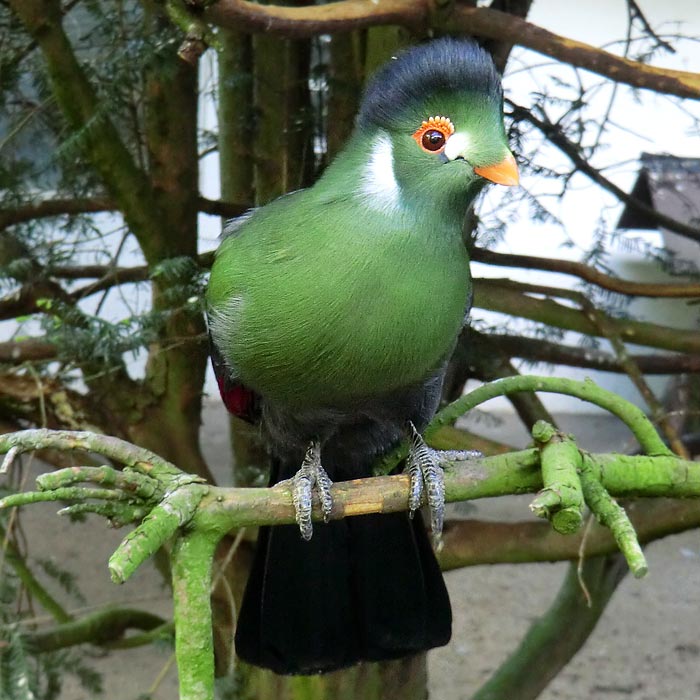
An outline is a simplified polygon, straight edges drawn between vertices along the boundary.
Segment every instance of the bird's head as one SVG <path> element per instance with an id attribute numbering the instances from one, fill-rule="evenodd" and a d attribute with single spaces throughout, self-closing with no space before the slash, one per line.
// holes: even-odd
<path id="1" fill-rule="evenodd" d="M 358 117 L 355 138 L 364 139 L 369 152 L 368 175 L 364 183 L 369 195 L 388 200 L 399 195 L 402 200 L 464 209 L 487 181 L 510 185 L 518 184 L 518 169 L 508 145 L 503 122 L 501 81 L 490 56 L 474 42 L 444 38 L 420 45 L 406 51 L 380 69 L 368 85 Z"/>

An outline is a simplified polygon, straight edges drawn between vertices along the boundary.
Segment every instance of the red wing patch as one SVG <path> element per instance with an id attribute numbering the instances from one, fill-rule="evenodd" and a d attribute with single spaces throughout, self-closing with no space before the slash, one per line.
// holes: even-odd
<path id="1" fill-rule="evenodd" d="M 260 418 L 261 412 L 260 397 L 253 391 L 231 377 L 230 371 L 214 343 L 210 341 L 210 352 L 212 364 L 223 403 L 230 413 L 250 423 L 256 423 Z"/>
<path id="2" fill-rule="evenodd" d="M 217 375 L 217 381 L 223 402 L 229 412 L 238 417 L 251 423 L 255 423 L 259 415 L 259 397 L 251 390 L 241 384 L 231 382 L 224 377 Z"/>

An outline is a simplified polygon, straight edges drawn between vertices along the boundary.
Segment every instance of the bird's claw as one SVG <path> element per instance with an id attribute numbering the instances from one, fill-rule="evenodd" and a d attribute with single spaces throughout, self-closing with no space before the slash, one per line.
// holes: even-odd
<path id="1" fill-rule="evenodd" d="M 441 535 L 444 519 L 444 503 L 445 499 L 444 484 L 444 476 L 438 452 L 427 446 L 413 424 L 410 424 L 411 442 L 406 469 L 410 477 L 409 508 L 409 514 L 411 518 L 420 507 L 424 494 L 429 506 L 433 539 L 438 541 Z"/>
<path id="2" fill-rule="evenodd" d="M 293 500 L 297 522 L 302 538 L 307 541 L 311 539 L 313 532 L 312 518 L 313 498 L 314 487 L 318 494 L 323 515 L 324 523 L 329 521 L 333 504 L 330 490 L 332 482 L 323 468 L 320 459 L 320 444 L 314 441 L 309 445 L 300 469 L 293 478 Z"/>
<path id="3" fill-rule="evenodd" d="M 444 461 L 471 459 L 479 458 L 483 456 L 479 451 L 439 451 L 429 447 L 418 432 L 413 424 L 409 422 L 409 427 L 411 444 L 407 460 L 406 469 L 410 477 L 409 508 L 410 518 L 419 509 L 424 495 L 429 507 L 433 542 L 436 549 L 440 549 L 442 543 L 441 539 L 444 522 L 445 502 L 444 470 L 442 465 Z"/>

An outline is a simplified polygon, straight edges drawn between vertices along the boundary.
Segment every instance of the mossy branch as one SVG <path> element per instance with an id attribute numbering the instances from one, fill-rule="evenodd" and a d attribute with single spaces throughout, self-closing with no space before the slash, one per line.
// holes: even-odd
<path id="1" fill-rule="evenodd" d="M 619 548 L 609 529 L 595 522 L 573 535 L 560 535 L 547 522 L 527 520 L 512 522 L 496 522 L 488 520 L 458 519 L 447 522 L 443 537 L 444 546 L 438 557 L 442 570 L 447 571 L 470 566 L 567 561 L 578 561 L 583 553 L 586 558 L 618 552 Z M 635 500 L 626 504 L 626 510 L 632 521 L 640 543 L 645 544 L 668 536 L 700 527 L 700 501 L 687 499 L 649 498 Z"/>
<path id="2" fill-rule="evenodd" d="M 127 629 L 135 629 L 149 631 L 160 629 L 165 633 L 166 621 L 154 614 L 141 610 L 109 606 L 79 618 L 67 621 L 49 629 L 25 633 L 23 637 L 26 643 L 34 650 L 40 652 L 53 651 L 85 643 L 108 645 L 121 641 Z"/>
<path id="3" fill-rule="evenodd" d="M 634 528 L 625 510 L 617 504 L 598 479 L 593 465 L 586 465 L 581 471 L 581 482 L 586 501 L 598 521 L 610 529 L 634 576 L 640 578 L 647 574 L 648 567 Z"/>
<path id="4" fill-rule="evenodd" d="M 625 574 L 624 564 L 618 557 L 596 557 L 585 562 L 583 571 L 591 603 L 587 598 L 581 586 L 576 566 L 570 566 L 560 591 L 550 608 L 535 621 L 517 648 L 484 685 L 472 696 L 471 700 L 502 700 L 515 697 L 529 699 L 538 697 L 541 692 L 586 641 L 606 607 L 607 603 Z"/>
<path id="5" fill-rule="evenodd" d="M 612 392 L 603 389 L 588 379 L 582 382 L 558 377 L 542 377 L 531 375 L 524 375 L 501 379 L 484 385 L 460 398 L 438 412 L 426 432 L 426 437 L 441 426 L 454 424 L 458 418 L 482 403 L 496 397 L 524 391 L 536 392 L 555 393 L 573 396 L 587 402 L 595 404 L 616 416 L 626 424 L 647 454 L 668 455 L 673 454 L 660 438 L 653 425 L 639 408 Z"/>
<path id="6" fill-rule="evenodd" d="M 289 483 L 283 482 L 271 488 L 226 489 L 209 486 L 151 452 L 117 439 L 83 432 L 36 430 L 0 435 L 0 454 L 12 455 L 4 460 L 7 469 L 18 453 L 44 448 L 91 451 L 127 466 L 121 473 L 109 466 L 68 468 L 39 478 L 39 491 L 8 496 L 0 501 L 0 508 L 57 499 L 78 501 L 68 509 L 82 508 L 125 522 L 144 512 L 149 513 L 122 543 L 109 562 L 113 580 L 124 582 L 146 558 L 173 537 L 172 568 L 176 607 L 176 648 L 180 672 L 182 700 L 212 698 L 214 669 L 210 602 L 211 564 L 217 542 L 233 528 L 254 525 L 291 523 L 295 520 Z M 510 494 L 541 491 L 532 505 L 535 511 L 551 520 L 557 530 L 572 533 L 580 525 L 584 502 L 613 535 L 635 575 L 642 575 L 647 568 L 633 528 L 624 511 L 612 499 L 616 496 L 700 496 L 700 463 L 680 459 L 670 452 L 642 412 L 627 401 L 591 383 L 545 377 L 517 376 L 491 382 L 452 403 L 438 414 L 425 433 L 428 440 L 473 407 L 493 397 L 524 391 L 559 392 L 598 404 L 624 421 L 648 454 L 640 456 L 581 454 L 573 439 L 542 423 L 535 425 L 536 448 L 447 464 L 445 468 L 446 501 L 456 501 Z M 400 473 L 334 484 L 332 520 L 362 514 L 407 510 L 409 477 Z M 323 518 L 318 506 L 314 517 Z"/>
<path id="7" fill-rule="evenodd" d="M 534 439 L 541 447 L 541 470 L 544 487 L 530 505 L 530 509 L 539 517 L 549 519 L 556 531 L 562 534 L 573 534 L 580 528 L 583 522 L 584 495 L 579 474 L 582 462 L 581 453 L 572 437 L 561 434 L 552 426 L 544 421 L 538 421 L 533 428 L 532 433 Z"/>
<path id="8" fill-rule="evenodd" d="M 571 297 L 571 290 L 543 290 L 541 286 L 537 287 L 516 282 L 506 279 L 487 279 L 481 278 L 474 281 L 474 306 L 480 308 L 531 320 L 558 328 L 596 337 L 602 337 L 601 329 L 587 316 L 585 311 L 562 304 L 554 300 L 551 296 Z M 677 329 L 655 323 L 606 317 L 610 328 L 625 342 L 682 353 L 696 355 L 700 353 L 700 333 L 696 330 Z M 547 298 L 537 298 L 529 295 L 534 294 L 547 294 Z"/>

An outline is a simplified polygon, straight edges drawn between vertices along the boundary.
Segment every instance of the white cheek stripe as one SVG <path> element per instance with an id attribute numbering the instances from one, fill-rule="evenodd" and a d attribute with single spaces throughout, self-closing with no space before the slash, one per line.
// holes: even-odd
<path id="1" fill-rule="evenodd" d="M 451 161 L 460 156 L 466 159 L 466 155 L 470 142 L 469 136 L 464 132 L 457 132 L 451 135 L 447 141 L 443 152 L 447 159 Z"/>
<path id="2" fill-rule="evenodd" d="M 369 207 L 376 210 L 385 211 L 400 208 L 400 193 L 399 186 L 395 178 L 393 164 L 393 149 L 390 137 L 386 133 L 381 133 L 373 145 L 369 160 L 363 172 L 358 192 Z"/>

